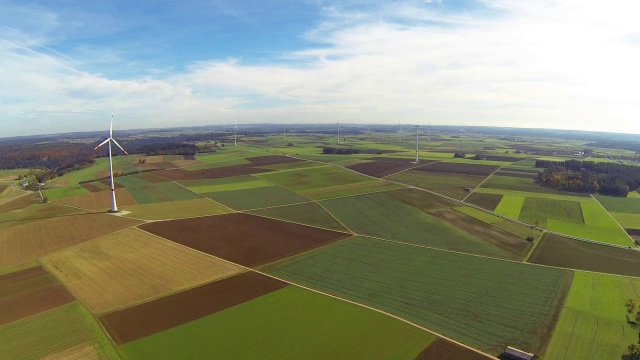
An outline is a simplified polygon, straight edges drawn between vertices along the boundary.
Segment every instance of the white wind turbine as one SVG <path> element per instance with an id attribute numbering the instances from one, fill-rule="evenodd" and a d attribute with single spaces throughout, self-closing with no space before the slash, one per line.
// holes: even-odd
<path id="1" fill-rule="evenodd" d="M 414 126 L 416 127 L 416 158 L 415 162 L 418 163 L 419 161 L 419 123 L 418 121 L 418 125 Z"/>
<path id="2" fill-rule="evenodd" d="M 116 201 L 115 192 L 113 171 L 112 156 L 112 142 L 126 154 L 128 154 L 118 143 L 113 137 L 113 112 L 112 114 L 110 128 L 109 133 L 109 137 L 105 139 L 102 143 L 95 147 L 94 150 L 96 150 L 102 146 L 108 143 L 109 162 L 110 174 L 111 199 L 112 206 L 110 212 L 118 212 Z"/>
<path id="3" fill-rule="evenodd" d="M 237 146 L 237 124 L 235 120 L 234 121 L 234 146 Z"/>

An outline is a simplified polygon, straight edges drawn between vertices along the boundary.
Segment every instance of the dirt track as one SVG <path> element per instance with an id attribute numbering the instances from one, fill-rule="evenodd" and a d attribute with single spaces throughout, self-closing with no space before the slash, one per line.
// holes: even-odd
<path id="1" fill-rule="evenodd" d="M 247 272 L 224 279 L 169 296 L 101 316 L 100 320 L 118 345 L 133 341 L 186 323 L 223 310 L 287 286 L 286 283 L 252 272 Z"/>
<path id="2" fill-rule="evenodd" d="M 249 267 L 258 266 L 306 251 L 351 236 L 348 234 L 326 230 L 240 213 L 149 223 L 141 225 L 141 229 L 203 252 Z"/>

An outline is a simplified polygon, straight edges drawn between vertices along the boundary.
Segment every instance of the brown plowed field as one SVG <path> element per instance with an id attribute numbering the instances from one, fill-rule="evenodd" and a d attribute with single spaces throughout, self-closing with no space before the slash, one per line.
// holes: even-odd
<path id="1" fill-rule="evenodd" d="M 453 209 L 432 212 L 431 214 L 477 237 L 502 248 L 518 256 L 524 256 L 531 246 L 531 243 L 514 235 L 469 216 Z"/>
<path id="2" fill-rule="evenodd" d="M 445 173 L 488 176 L 498 169 L 501 166 L 493 165 L 470 164 L 462 163 L 458 163 L 436 162 L 438 163 L 433 163 L 426 166 L 416 168 L 415 170 L 431 172 Z"/>
<path id="3" fill-rule="evenodd" d="M 104 189 L 99 187 L 94 184 L 90 183 L 84 183 L 79 185 L 81 186 L 81 187 L 93 193 L 94 192 L 99 192 L 104 190 Z"/>
<path id="4" fill-rule="evenodd" d="M 640 277 L 640 253 L 631 249 L 620 248 L 577 240 L 574 240 L 551 234 L 545 234 L 531 255 L 528 261 L 534 263 L 568 268 L 615 274 Z"/>
<path id="5" fill-rule="evenodd" d="M 0 205 L 0 212 L 6 212 L 18 210 L 22 210 L 28 206 L 36 203 L 41 200 L 39 195 L 34 193 L 32 194 L 24 195 Z"/>
<path id="6" fill-rule="evenodd" d="M 280 155 L 272 155 L 270 156 L 262 156 L 249 158 L 245 159 L 252 163 L 248 166 L 261 166 L 281 164 L 288 163 L 294 163 L 304 161 L 297 159 Z"/>
<path id="7" fill-rule="evenodd" d="M 490 360 L 495 358 L 487 356 L 481 354 L 442 338 L 437 338 L 424 350 L 416 357 L 416 360 Z"/>
<path id="8" fill-rule="evenodd" d="M 203 252 L 246 266 L 258 266 L 300 253 L 350 236 L 349 234 L 316 228 L 240 213 L 148 223 L 141 225 L 141 229 Z"/>
<path id="9" fill-rule="evenodd" d="M 66 247 L 70 246 L 120 230 L 140 223 L 141 221 L 104 214 L 80 214 L 54 218 L 0 230 L 0 268 L 33 260 Z"/>
<path id="10" fill-rule="evenodd" d="M 473 204 L 481 207 L 488 210 L 495 210 L 501 200 L 503 196 L 502 194 L 477 193 L 472 193 L 469 197 L 466 198 L 465 202 Z"/>
<path id="11" fill-rule="evenodd" d="M 99 318 L 117 345 L 121 345 L 189 322 L 223 310 L 258 297 L 287 286 L 284 282 L 253 272 L 247 272 L 210 283 L 175 294 L 101 316 Z"/>
<path id="12" fill-rule="evenodd" d="M 93 192 L 86 194 L 56 200 L 53 202 L 72 206 L 88 210 L 94 210 L 109 209 L 111 206 L 111 190 L 102 190 L 98 192 Z M 116 190 L 116 198 L 118 206 L 129 206 L 138 205 L 137 202 L 126 189 Z"/>
<path id="13" fill-rule="evenodd" d="M 416 189 L 407 188 L 407 189 L 394 190 L 386 193 L 399 199 L 424 211 L 429 211 L 433 210 L 446 209 L 459 205 L 442 197 L 438 196 Z"/>
<path id="14" fill-rule="evenodd" d="M 347 168 L 367 175 L 381 178 L 395 173 L 415 167 L 420 165 L 406 162 L 397 162 L 385 160 L 386 161 L 376 161 L 367 163 L 363 163 L 347 166 Z"/>
<path id="15" fill-rule="evenodd" d="M 238 165 L 236 166 L 222 167 L 189 171 L 181 169 L 175 169 L 148 173 L 144 173 L 138 176 L 149 182 L 160 182 L 186 180 L 196 180 L 213 179 L 260 173 L 269 172 L 273 170 L 250 167 L 242 165 Z"/>
<path id="16" fill-rule="evenodd" d="M 33 315 L 37 314 L 61 305 L 69 303 L 75 300 L 69 292 L 51 276 L 39 267 L 35 267 L 12 273 L 6 275 L 0 276 L 0 326 Z"/>

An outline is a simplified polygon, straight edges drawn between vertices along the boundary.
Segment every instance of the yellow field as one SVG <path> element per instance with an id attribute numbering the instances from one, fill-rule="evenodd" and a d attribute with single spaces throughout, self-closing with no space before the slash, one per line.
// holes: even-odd
<path id="1" fill-rule="evenodd" d="M 217 215 L 232 212 L 229 209 L 208 199 L 199 199 L 171 202 L 170 204 L 162 203 L 147 204 L 127 207 L 127 210 L 131 213 L 126 215 L 128 217 L 147 220 L 152 220 L 175 219 L 209 215 Z"/>
<path id="2" fill-rule="evenodd" d="M 110 190 L 103 191 L 85 194 L 62 199 L 54 201 L 54 202 L 89 210 L 94 210 L 107 209 L 111 207 L 111 199 Z M 129 194 L 127 190 L 122 188 L 120 189 L 116 189 L 116 198 L 118 206 L 130 206 L 138 204 L 136 200 Z"/>
<path id="3" fill-rule="evenodd" d="M 140 223 L 139 221 L 105 214 L 80 214 L 68 216 L 58 217 L 0 230 L 0 268 L 30 261 L 58 250 L 132 226 Z"/>
<path id="4" fill-rule="evenodd" d="M 94 312 L 100 314 L 162 296 L 183 289 L 240 272 L 241 268 L 149 234 L 133 227 L 47 256 L 42 261 L 44 266 L 54 275 L 60 279 L 71 292 Z"/>
<path id="5" fill-rule="evenodd" d="M 86 343 L 74 346 L 42 358 L 42 360 L 99 360 L 100 356 L 94 347 L 89 343 Z"/>

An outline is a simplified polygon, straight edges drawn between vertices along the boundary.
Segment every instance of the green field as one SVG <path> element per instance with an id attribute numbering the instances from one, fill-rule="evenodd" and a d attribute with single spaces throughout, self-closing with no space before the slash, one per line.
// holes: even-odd
<path id="1" fill-rule="evenodd" d="M 620 230 L 620 227 L 612 217 L 598 203 L 594 202 L 586 203 L 588 202 L 581 202 L 580 205 L 585 225 L 617 230 Z"/>
<path id="2" fill-rule="evenodd" d="M 180 201 L 175 201 L 170 204 L 163 203 L 129 206 L 125 209 L 131 213 L 124 216 L 145 220 L 159 220 L 185 218 L 199 216 L 223 214 L 231 211 L 229 209 L 209 199 L 201 198 L 199 199 Z"/>
<path id="3" fill-rule="evenodd" d="M 597 195 L 596 198 L 608 211 L 613 212 L 623 213 L 640 214 L 640 198 L 628 197 L 626 198 Z"/>
<path id="4" fill-rule="evenodd" d="M 517 177 L 501 176 L 491 176 L 486 182 L 482 184 L 482 188 L 488 188 L 510 190 L 539 193 L 554 194 L 569 196 L 573 195 L 573 193 L 558 190 L 538 185 L 533 179 Z"/>
<path id="5" fill-rule="evenodd" d="M 59 358 L 78 356 L 79 353 L 84 355 L 76 358 L 90 357 L 92 355 L 104 359 L 115 359 L 119 358 L 110 342 L 104 334 L 92 315 L 81 305 L 77 303 L 72 303 L 0 327 L 0 357 L 13 360 L 22 359 L 33 359 L 48 356 Z"/>
<path id="6" fill-rule="evenodd" d="M 42 190 L 42 194 L 47 197 L 51 201 L 60 199 L 80 195 L 87 194 L 90 192 L 83 188 L 78 185 L 71 185 L 73 186 L 68 186 L 57 188 L 48 189 L 43 191 Z"/>
<path id="7" fill-rule="evenodd" d="M 320 203 L 347 227 L 358 234 L 371 236 L 445 249 L 512 259 L 515 257 L 504 250 L 475 237 L 416 208 L 400 201 L 385 193 L 379 193 L 324 201 Z"/>
<path id="8" fill-rule="evenodd" d="M 468 196 L 464 201 L 481 207 L 488 210 L 494 211 L 502 199 L 503 196 L 500 194 L 491 194 L 474 192 Z"/>
<path id="9" fill-rule="evenodd" d="M 190 190 L 201 194 L 206 193 L 228 191 L 250 189 L 262 187 L 271 186 L 271 184 L 263 180 L 254 177 L 250 175 L 242 176 L 209 180 L 187 181 L 181 181 L 180 184 L 190 189 Z"/>
<path id="10" fill-rule="evenodd" d="M 319 227 L 339 231 L 347 231 L 336 220 L 319 205 L 315 203 L 306 203 L 302 204 L 250 211 L 250 213 L 263 216 Z"/>
<path id="11" fill-rule="evenodd" d="M 309 202 L 310 200 L 286 189 L 278 186 L 263 187 L 241 190 L 224 191 L 220 192 L 204 193 L 203 195 L 235 210 L 245 210 L 287 205 Z"/>
<path id="12" fill-rule="evenodd" d="M 519 220 L 531 224 L 542 227 L 546 227 L 548 219 L 558 220 L 575 224 L 584 224 L 580 203 L 573 201 L 526 197 L 520 213 Z"/>
<path id="13" fill-rule="evenodd" d="M 497 206 L 494 211 L 497 213 L 504 215 L 512 219 L 518 219 L 520 216 L 521 210 L 525 200 L 525 196 L 504 195 Z"/>
<path id="14" fill-rule="evenodd" d="M 453 208 L 460 212 L 470 216 L 488 224 L 493 224 L 498 222 L 505 221 L 501 218 L 486 212 L 467 206 L 458 206 Z"/>
<path id="15" fill-rule="evenodd" d="M 163 182 L 159 183 L 150 183 L 143 185 L 131 187 L 127 187 L 127 190 L 138 203 L 142 205 L 155 203 L 177 201 L 190 200 L 202 198 L 199 195 L 173 182 Z"/>
<path id="16" fill-rule="evenodd" d="M 198 359 L 205 358 L 228 359 L 413 359 L 434 340 L 435 336 L 403 322 L 370 310 L 293 286 L 285 288 L 188 323 L 130 343 L 119 348 L 125 359 Z"/>
<path id="17" fill-rule="evenodd" d="M 460 200 L 464 199 L 470 193 L 464 188 L 469 188 L 473 189 L 481 183 L 485 178 L 484 176 L 470 175 L 447 174 L 441 173 L 431 173 L 424 171 L 410 170 L 388 177 L 387 179 L 405 184 L 414 186 L 436 192 Z"/>
<path id="18" fill-rule="evenodd" d="M 594 200 L 589 196 L 583 196 L 579 194 L 574 194 L 566 192 L 562 194 L 554 194 L 534 192 L 519 191 L 515 190 L 496 189 L 480 187 L 481 188 L 476 189 L 474 193 L 478 193 L 501 194 L 507 196 L 517 196 L 530 197 L 551 199 L 558 200 L 563 200 L 583 202 L 591 202 Z"/>
<path id="19" fill-rule="evenodd" d="M 303 170 L 281 171 L 273 173 L 264 173 L 257 176 L 271 183 L 282 186 L 293 191 L 301 193 L 312 190 L 317 189 L 335 186 L 348 185 L 367 182 L 376 182 L 378 181 L 334 166 L 323 166 Z"/>
<path id="20" fill-rule="evenodd" d="M 578 271 L 574 275 L 571 287 L 560 316 L 556 329 L 544 358 L 564 360 L 577 359 L 620 359 L 622 354 L 626 353 L 627 345 L 638 342 L 638 331 L 632 328 L 627 322 L 625 315 L 627 313 L 625 305 L 630 298 L 640 303 L 640 280 L 631 278 L 582 272 Z"/>
<path id="21" fill-rule="evenodd" d="M 332 244 L 289 260 L 266 268 L 267 272 L 279 277 L 386 311 L 426 327 L 463 343 L 496 355 L 502 352 L 507 344 L 529 351 L 538 352 L 545 347 L 545 334 L 552 330 L 554 314 L 561 304 L 561 290 L 568 285 L 569 271 L 452 253 L 358 237 L 353 239 Z"/>
<path id="22" fill-rule="evenodd" d="M 625 246 L 629 246 L 634 245 L 632 241 L 621 228 L 614 229 L 583 225 L 552 219 L 547 220 L 546 228 L 552 231 L 564 234 L 592 240 L 613 244 Z"/>
<path id="23" fill-rule="evenodd" d="M 640 229 L 640 214 L 618 213 L 612 212 L 611 215 L 625 228 Z"/>

